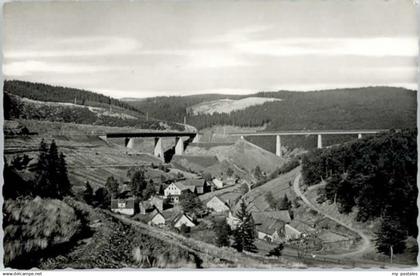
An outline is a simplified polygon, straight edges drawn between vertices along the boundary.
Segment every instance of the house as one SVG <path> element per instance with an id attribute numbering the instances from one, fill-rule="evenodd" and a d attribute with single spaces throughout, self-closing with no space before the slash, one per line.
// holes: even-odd
<path id="1" fill-rule="evenodd" d="M 293 220 L 289 225 L 298 231 L 304 236 L 310 233 L 312 233 L 316 231 L 317 230 L 305 221 L 295 220 Z"/>
<path id="2" fill-rule="evenodd" d="M 179 202 L 179 198 L 182 193 L 186 191 L 189 191 L 195 193 L 199 195 L 210 191 L 210 185 L 203 179 L 186 179 L 186 180 L 175 182 L 169 185 L 164 191 L 164 197 L 170 199 L 172 203 L 177 203 Z"/>
<path id="3" fill-rule="evenodd" d="M 190 217 L 185 214 L 182 214 L 182 215 L 175 219 L 174 227 L 178 229 L 180 229 L 182 225 L 184 225 L 188 227 L 195 227 L 196 225 Z"/>
<path id="4" fill-rule="evenodd" d="M 160 212 L 164 211 L 163 210 L 163 201 L 164 201 L 162 197 L 158 196 L 154 196 L 149 199 L 149 200 L 152 206 L 153 206 Z"/>
<path id="5" fill-rule="evenodd" d="M 217 178 L 215 178 L 212 180 L 212 184 L 218 189 L 220 189 L 224 187 L 224 182 L 221 180 Z"/>
<path id="6" fill-rule="evenodd" d="M 148 223 L 149 225 L 153 225 L 160 226 L 165 224 L 166 223 L 166 219 L 165 218 L 159 211 L 160 210 L 154 209 L 154 211 L 149 214 L 149 218 Z"/>
<path id="7" fill-rule="evenodd" d="M 285 240 L 287 241 L 300 238 L 303 234 L 303 233 L 291 226 L 292 225 L 286 224 L 284 228 L 284 230 Z"/>
<path id="8" fill-rule="evenodd" d="M 171 183 L 164 191 L 164 198 L 169 198 L 172 203 L 178 203 L 179 201 L 179 196 L 184 192 L 190 189 L 179 182 L 173 182 L 175 183 Z"/>
<path id="9" fill-rule="evenodd" d="M 261 215 L 270 217 L 284 222 L 285 223 L 290 223 L 291 221 L 291 219 L 290 214 L 288 210 L 280 210 L 278 211 L 271 211 L 259 212 L 255 212 L 255 216 L 256 214 L 257 216 L 261 214 Z"/>
<path id="10" fill-rule="evenodd" d="M 210 191 L 210 186 L 205 179 L 188 179 L 184 180 L 177 183 L 181 183 L 184 187 L 187 187 L 190 191 L 199 195 L 206 193 Z"/>
<path id="11" fill-rule="evenodd" d="M 231 211 L 230 210 L 227 218 L 226 216 L 226 221 L 228 225 L 229 225 L 232 230 L 235 230 L 241 222 L 241 220 L 233 215 Z"/>
<path id="12" fill-rule="evenodd" d="M 271 242 L 281 242 L 284 238 L 284 234 L 285 222 L 273 217 L 264 214 L 264 212 L 253 212 L 252 214 L 255 224 L 258 238 L 264 240 Z"/>
<path id="13" fill-rule="evenodd" d="M 119 213 L 127 215 L 134 215 L 135 210 L 134 209 L 134 199 L 132 198 L 128 198 L 130 199 L 112 199 L 111 202 L 111 211 L 117 213 Z"/>
<path id="14" fill-rule="evenodd" d="M 231 177 L 227 177 L 225 180 L 227 186 L 235 185 L 237 183 L 238 179 L 236 177 L 230 176 Z"/>
<path id="15" fill-rule="evenodd" d="M 229 211 L 229 208 L 226 203 L 219 198 L 220 197 L 215 196 L 214 197 L 210 199 L 211 200 L 207 202 L 206 205 L 207 208 L 211 209 L 216 212 L 222 212 Z"/>

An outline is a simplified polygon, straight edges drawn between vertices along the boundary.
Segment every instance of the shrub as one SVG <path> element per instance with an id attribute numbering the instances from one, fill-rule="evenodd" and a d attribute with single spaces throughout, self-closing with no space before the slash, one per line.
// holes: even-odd
<path id="1" fill-rule="evenodd" d="M 43 199 L 37 197 L 32 200 L 27 199 L 19 200 L 6 200 L 4 206 L 3 212 L 4 216 L 4 258 L 5 266 L 23 266 L 32 259 L 36 258 L 35 254 L 50 247 L 68 242 L 81 230 L 81 223 L 72 207 L 59 200 Z"/>

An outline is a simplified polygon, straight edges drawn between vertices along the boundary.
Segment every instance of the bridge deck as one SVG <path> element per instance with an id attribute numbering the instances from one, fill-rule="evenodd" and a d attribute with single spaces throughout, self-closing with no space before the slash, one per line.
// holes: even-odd
<path id="1" fill-rule="evenodd" d="M 119 132 L 107 133 L 105 134 L 107 138 L 123 138 L 142 137 L 146 138 L 155 137 L 183 137 L 187 136 L 190 137 L 194 137 L 198 134 L 194 132 L 157 132 L 159 131 L 153 132 L 149 131 L 145 132 Z"/>
<path id="2" fill-rule="evenodd" d="M 373 130 L 312 130 L 314 131 L 309 130 L 295 131 L 294 130 L 290 131 L 280 131 L 262 132 L 258 132 L 230 133 L 227 135 L 234 136 L 274 136 L 279 135 L 283 136 L 292 135 L 332 135 L 336 134 L 340 135 L 347 134 L 355 134 L 353 135 L 362 134 L 374 134 L 382 132 L 389 131 L 388 129 L 377 129 Z"/>

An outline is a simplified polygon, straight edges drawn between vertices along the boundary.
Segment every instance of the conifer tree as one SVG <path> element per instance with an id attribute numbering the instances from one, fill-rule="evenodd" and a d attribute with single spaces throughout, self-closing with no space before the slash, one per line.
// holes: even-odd
<path id="1" fill-rule="evenodd" d="M 116 198 L 118 196 L 119 188 L 119 184 L 117 180 L 112 176 L 110 176 L 109 178 L 108 176 L 105 186 L 110 194 L 110 195 L 112 198 Z"/>
<path id="2" fill-rule="evenodd" d="M 234 236 L 234 240 L 233 247 L 240 252 L 244 251 L 253 252 L 257 252 L 257 248 L 254 243 L 256 236 L 255 224 L 251 214 L 247 210 L 247 206 L 243 200 L 242 200 L 240 205 L 240 209 L 237 214 L 237 216 L 240 221 L 237 228 L 235 229 L 233 234 Z"/>
<path id="3" fill-rule="evenodd" d="M 93 194 L 93 189 L 89 182 L 90 181 L 86 181 L 85 185 L 85 189 L 83 193 L 83 200 L 88 204 L 92 204 L 93 200 L 94 192 Z"/>
<path id="4" fill-rule="evenodd" d="M 59 174 L 58 177 L 58 181 L 60 188 L 59 186 L 62 195 L 71 195 L 72 193 L 71 188 L 71 184 L 69 180 L 68 175 L 67 165 L 65 160 L 65 156 L 61 151 L 59 157 L 58 170 Z"/>
<path id="5" fill-rule="evenodd" d="M 52 188 L 50 174 L 49 165 L 48 150 L 47 145 L 42 138 L 39 148 L 39 152 L 38 161 L 36 167 L 35 190 L 34 188 L 34 193 L 42 197 L 50 197 L 51 195 Z"/>
<path id="6" fill-rule="evenodd" d="M 138 198 L 141 199 L 143 198 L 143 190 L 146 188 L 147 184 L 147 183 L 145 179 L 144 171 L 142 170 L 137 170 L 132 176 L 130 183 L 131 187 L 132 194 Z"/>

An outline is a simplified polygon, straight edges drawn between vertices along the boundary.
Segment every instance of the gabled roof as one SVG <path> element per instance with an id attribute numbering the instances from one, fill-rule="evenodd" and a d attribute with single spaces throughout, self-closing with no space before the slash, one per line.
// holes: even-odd
<path id="1" fill-rule="evenodd" d="M 203 179 L 185 179 L 187 180 L 183 180 L 175 183 L 180 183 L 185 186 L 192 186 L 199 187 L 204 185 L 206 181 Z"/>
<path id="2" fill-rule="evenodd" d="M 266 216 L 280 220 L 286 223 L 292 222 L 291 221 L 291 219 L 290 214 L 288 210 L 282 210 L 278 211 L 274 211 L 258 212 L 253 212 L 257 215 L 261 214 Z"/>
<path id="3" fill-rule="evenodd" d="M 175 182 L 171 184 L 175 185 L 178 189 L 180 189 L 182 191 L 187 190 L 190 188 L 185 186 L 180 182 Z"/>
<path id="4" fill-rule="evenodd" d="M 264 212 L 254 212 L 253 211 L 252 216 L 254 220 L 257 231 L 259 231 L 270 235 L 277 231 L 278 232 L 282 230 L 284 228 L 285 222 L 282 221 L 278 219 L 265 215 Z"/>
<path id="5" fill-rule="evenodd" d="M 303 233 L 309 233 L 315 231 L 315 228 L 312 227 L 306 223 L 302 221 L 298 220 L 295 220 L 291 221 L 290 225 L 297 230 Z"/>
<path id="6" fill-rule="evenodd" d="M 188 219 L 189 221 L 195 225 L 195 223 L 194 223 L 192 218 L 186 214 L 185 213 L 181 213 L 183 214 L 180 214 L 175 218 L 174 223 L 178 222 L 182 217 L 184 217 Z"/>
<path id="7" fill-rule="evenodd" d="M 205 204 L 207 204 L 212 201 L 220 202 L 222 204 L 227 206 L 225 207 L 228 207 L 226 203 L 226 202 L 223 201 L 223 200 L 216 196 L 214 196 Z"/>

